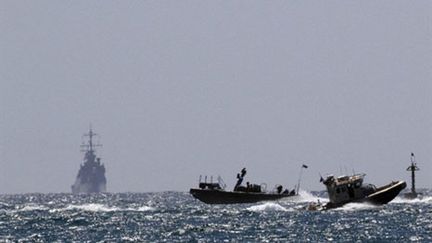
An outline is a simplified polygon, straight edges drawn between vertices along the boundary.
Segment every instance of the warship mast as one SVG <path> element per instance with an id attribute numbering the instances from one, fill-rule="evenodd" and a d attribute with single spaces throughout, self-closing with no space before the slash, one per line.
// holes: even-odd
<path id="1" fill-rule="evenodd" d="M 415 161 L 415 157 L 414 153 L 411 153 L 411 165 L 405 170 L 410 171 L 411 171 L 411 178 L 412 184 L 411 191 L 410 193 L 406 193 L 405 196 L 411 198 L 416 198 L 418 194 L 417 193 L 415 189 L 415 171 L 419 171 L 420 170 L 417 166 Z"/>
<path id="2" fill-rule="evenodd" d="M 90 126 L 89 133 L 84 134 L 83 136 L 88 137 L 89 137 L 89 139 L 88 144 L 83 144 L 79 147 L 83 148 L 81 150 L 81 152 L 88 152 L 92 154 L 95 152 L 94 147 L 102 147 L 102 144 L 97 144 L 93 145 L 93 138 L 94 136 L 98 136 L 98 134 L 94 133 L 92 129 L 91 124 Z"/>

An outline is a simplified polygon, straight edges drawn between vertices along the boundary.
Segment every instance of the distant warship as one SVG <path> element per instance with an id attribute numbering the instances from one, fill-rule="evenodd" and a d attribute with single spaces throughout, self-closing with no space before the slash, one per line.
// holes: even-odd
<path id="1" fill-rule="evenodd" d="M 103 164 L 101 164 L 100 158 L 97 158 L 95 154 L 95 147 L 99 147 L 103 145 L 99 144 L 93 144 L 93 137 L 97 136 L 90 127 L 89 133 L 83 135 L 89 138 L 88 144 L 81 145 L 82 150 L 81 151 L 85 153 L 83 164 L 81 164 L 75 183 L 71 186 L 72 190 L 72 193 L 76 194 L 83 193 L 93 193 L 106 192 L 106 187 L 105 168 Z"/>

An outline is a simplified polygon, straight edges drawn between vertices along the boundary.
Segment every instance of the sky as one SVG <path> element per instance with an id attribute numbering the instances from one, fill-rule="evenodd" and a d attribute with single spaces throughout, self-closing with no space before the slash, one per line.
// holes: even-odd
<path id="1" fill-rule="evenodd" d="M 409 180 L 408 166 L 411 152 L 415 153 L 420 170 L 417 175 L 417 186 L 431 188 L 432 150 L 432 1 L 53 1 L 5 1 L 0 2 L 0 193 L 69 192 L 83 159 L 80 149 L 83 134 L 92 126 L 104 146 L 96 151 L 106 166 L 107 188 L 109 192 L 128 192 L 185 191 L 197 186 L 199 175 L 221 176 L 230 190 L 234 186 L 236 174 L 245 166 L 248 171 L 245 181 L 259 184 L 265 182 L 270 190 L 277 183 L 292 189 L 297 182 L 301 165 L 306 164 L 309 168 L 303 171 L 301 186 L 304 190 L 324 190 L 318 175 L 334 174 L 367 173 L 365 181 L 378 185 L 397 180 Z"/>

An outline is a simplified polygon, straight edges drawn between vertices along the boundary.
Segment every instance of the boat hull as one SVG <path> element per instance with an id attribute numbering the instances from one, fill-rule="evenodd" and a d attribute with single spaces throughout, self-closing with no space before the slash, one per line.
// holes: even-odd
<path id="1" fill-rule="evenodd" d="M 266 193 L 242 192 L 234 192 L 219 190 L 195 189 L 190 189 L 190 194 L 195 198 L 205 203 L 210 204 L 227 204 L 250 203 L 254 203 L 262 201 L 271 201 L 289 197 L 293 197 L 297 195 L 286 194 Z"/>
<path id="2" fill-rule="evenodd" d="M 400 181 L 395 183 L 391 183 L 378 189 L 376 192 L 371 194 L 366 197 L 365 201 L 378 205 L 386 204 L 393 200 L 402 190 L 406 188 L 406 182 L 402 181 Z"/>

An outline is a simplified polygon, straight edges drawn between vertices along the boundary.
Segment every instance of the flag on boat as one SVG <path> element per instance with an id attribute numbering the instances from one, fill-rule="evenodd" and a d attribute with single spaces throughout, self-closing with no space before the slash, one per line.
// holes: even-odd
<path id="1" fill-rule="evenodd" d="M 302 168 L 308 168 L 308 166 L 304 164 L 303 163 Z"/>

